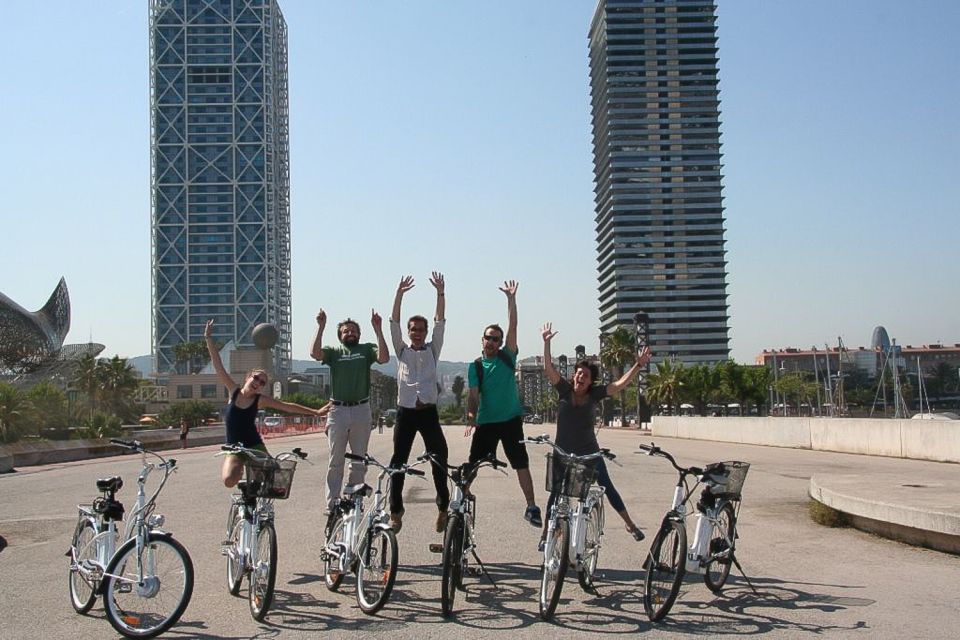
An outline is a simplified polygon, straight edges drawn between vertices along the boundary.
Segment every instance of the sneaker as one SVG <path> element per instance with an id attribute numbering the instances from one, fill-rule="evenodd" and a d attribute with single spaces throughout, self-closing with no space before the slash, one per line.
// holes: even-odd
<path id="1" fill-rule="evenodd" d="M 402 521 L 403 513 L 395 513 L 390 515 L 390 523 L 391 527 L 395 533 L 399 533 L 402 528 Z"/>
<path id="2" fill-rule="evenodd" d="M 445 529 L 447 521 L 447 511 L 440 511 L 437 518 L 436 523 L 436 532 L 443 533 Z"/>
<path id="3" fill-rule="evenodd" d="M 538 551 L 539 553 L 543 553 L 545 549 L 545 539 L 541 538 L 538 544 Z"/>
<path id="4" fill-rule="evenodd" d="M 631 530 L 628 529 L 628 533 L 633 537 L 635 541 L 639 542 L 645 539 L 645 536 L 638 526 L 633 529 Z"/>
<path id="5" fill-rule="evenodd" d="M 533 526 L 538 527 L 542 527 L 542 520 L 541 511 L 539 507 L 535 505 L 529 505 L 525 511 L 524 518 Z"/>

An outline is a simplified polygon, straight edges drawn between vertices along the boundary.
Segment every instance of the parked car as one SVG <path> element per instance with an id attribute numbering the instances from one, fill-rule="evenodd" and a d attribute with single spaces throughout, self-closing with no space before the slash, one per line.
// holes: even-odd
<path id="1" fill-rule="evenodd" d="M 538 414 L 529 414 L 524 417 L 524 423 L 535 424 L 542 424 L 543 420 Z"/>
<path id="2" fill-rule="evenodd" d="M 274 429 L 282 426 L 283 422 L 282 418 L 277 416 L 269 416 L 264 418 L 263 422 L 263 426 L 266 428 Z"/>

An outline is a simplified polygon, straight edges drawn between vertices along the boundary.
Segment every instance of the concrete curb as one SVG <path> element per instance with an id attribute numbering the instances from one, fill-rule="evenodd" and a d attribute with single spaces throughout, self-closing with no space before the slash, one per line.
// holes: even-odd
<path id="1" fill-rule="evenodd" d="M 898 477 L 872 477 L 868 480 L 858 474 L 822 474 L 811 477 L 809 488 L 810 497 L 820 503 L 848 515 L 852 527 L 888 538 L 941 551 L 960 555 L 960 507 L 948 499 L 954 493 L 939 481 L 911 478 L 911 484 L 903 484 Z M 870 496 L 864 495 L 869 488 Z"/>

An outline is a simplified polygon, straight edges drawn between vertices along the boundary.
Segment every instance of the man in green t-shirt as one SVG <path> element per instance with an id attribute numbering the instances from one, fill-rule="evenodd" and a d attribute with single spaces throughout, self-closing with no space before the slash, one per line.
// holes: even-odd
<path id="1" fill-rule="evenodd" d="M 386 364 L 390 359 L 383 333 L 381 316 L 373 310 L 371 321 L 379 343 L 359 343 L 360 328 L 357 322 L 349 318 L 338 324 L 339 346 L 322 346 L 322 336 L 326 323 L 326 314 L 321 308 L 316 318 L 318 327 L 311 349 L 311 357 L 329 366 L 331 378 L 331 407 L 327 420 L 327 432 L 329 456 L 326 478 L 326 511 L 329 526 L 333 522 L 334 508 L 342 491 L 346 449 L 348 444 L 353 454 L 366 455 L 372 425 L 369 402 L 370 368 L 373 363 Z M 352 461 L 347 484 L 363 483 L 365 474 L 365 465 Z"/>
<path id="2" fill-rule="evenodd" d="M 517 330 L 516 281 L 510 280 L 500 288 L 508 298 L 508 328 L 505 338 L 502 328 L 495 324 L 485 327 L 482 339 L 483 357 L 468 367 L 468 384 L 469 388 L 466 436 L 473 434 L 468 462 L 473 463 L 496 452 L 498 444 L 502 443 L 505 456 L 516 471 L 519 484 L 527 504 L 524 516 L 533 526 L 540 527 L 542 523 L 541 511 L 535 503 L 535 497 L 526 448 L 522 441 L 524 437 L 522 417 L 523 411 L 514 374 L 518 351 L 516 334 Z"/>

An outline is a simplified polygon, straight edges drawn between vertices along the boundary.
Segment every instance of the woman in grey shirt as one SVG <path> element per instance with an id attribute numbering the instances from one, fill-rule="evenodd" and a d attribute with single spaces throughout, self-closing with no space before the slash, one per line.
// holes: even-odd
<path id="1" fill-rule="evenodd" d="M 562 378 L 553 365 L 550 344 L 556 332 L 552 330 L 552 322 L 543 326 L 544 355 L 543 353 L 545 374 L 550 382 L 557 390 L 559 398 L 556 443 L 563 450 L 576 455 L 585 455 L 599 451 L 600 447 L 594 431 L 594 406 L 608 396 L 614 396 L 634 380 L 650 357 L 650 351 L 645 347 L 638 353 L 634 365 L 617 380 L 607 385 L 593 384 L 598 377 L 597 366 L 585 360 L 576 363 L 572 382 Z M 632 520 L 621 497 L 612 483 L 603 458 L 596 460 L 597 483 L 603 487 L 611 506 L 625 522 L 627 531 L 639 542 L 644 536 L 640 529 Z M 551 494 L 547 507 L 548 513 L 556 497 Z"/>

